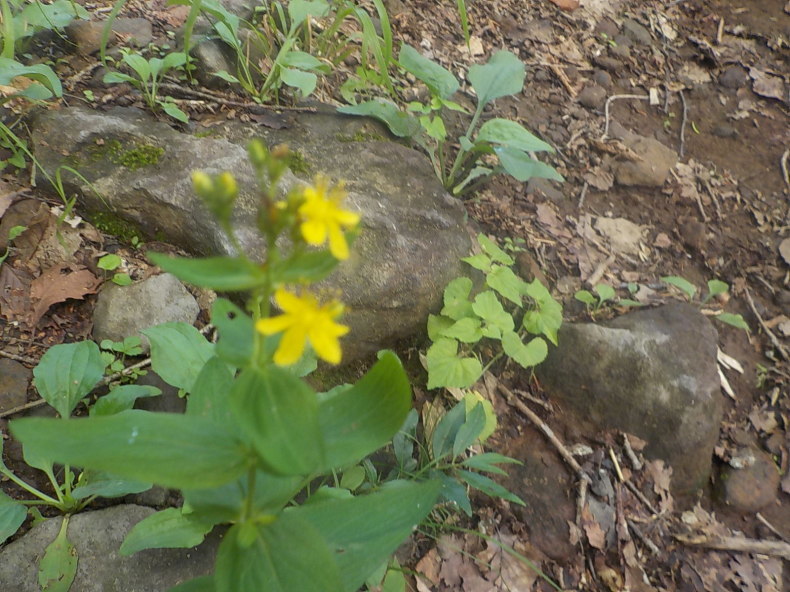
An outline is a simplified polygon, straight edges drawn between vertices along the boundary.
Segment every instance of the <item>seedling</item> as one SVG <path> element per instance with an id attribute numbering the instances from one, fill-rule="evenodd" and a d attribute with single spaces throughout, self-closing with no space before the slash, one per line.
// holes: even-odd
<path id="1" fill-rule="evenodd" d="M 121 266 L 122 260 L 118 255 L 112 254 L 107 254 L 100 258 L 97 265 L 101 269 L 108 271 L 112 271 Z M 111 279 L 116 285 L 125 286 L 132 284 L 132 278 L 126 273 L 115 273 Z"/>
<path id="2" fill-rule="evenodd" d="M 12 241 L 15 239 L 25 231 L 28 229 L 24 226 L 15 226 L 10 229 L 9 230 L 7 238 L 7 246 L 5 251 L 0 257 L 0 267 L 10 254 L 12 246 L 11 245 Z"/>
<path id="3" fill-rule="evenodd" d="M 679 276 L 666 276 L 661 278 L 661 281 L 677 288 L 684 294 L 689 302 L 693 302 L 698 288 L 693 284 L 684 278 Z M 717 279 L 707 281 L 708 292 L 706 296 L 697 303 L 702 306 L 706 304 L 714 297 L 723 297 L 729 293 L 729 286 L 727 283 Z M 721 322 L 746 331 L 750 330 L 748 325 L 740 314 L 735 314 L 723 312 L 719 312 L 713 317 Z"/>
<path id="4" fill-rule="evenodd" d="M 587 307 L 588 312 L 593 316 L 601 310 L 605 306 L 638 307 L 644 304 L 628 298 L 618 299 L 614 288 L 606 284 L 596 284 L 593 288 L 595 295 L 587 290 L 580 290 L 575 293 L 574 298 L 584 303 Z M 637 288 L 636 284 L 629 284 L 628 289 L 630 294 L 634 294 Z"/>

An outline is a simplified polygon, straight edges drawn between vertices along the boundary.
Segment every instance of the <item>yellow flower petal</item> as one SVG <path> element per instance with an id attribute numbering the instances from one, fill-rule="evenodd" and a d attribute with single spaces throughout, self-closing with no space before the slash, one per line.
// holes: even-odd
<path id="1" fill-rule="evenodd" d="M 327 240 L 328 230 L 327 225 L 323 220 L 313 219 L 302 223 L 300 227 L 303 238 L 308 244 L 316 246 L 323 244 Z"/>
<path id="2" fill-rule="evenodd" d="M 273 358 L 276 365 L 287 366 L 296 363 L 301 357 L 303 353 L 307 334 L 306 327 L 295 325 L 284 333 Z"/>
<path id="3" fill-rule="evenodd" d="M 265 335 L 270 335 L 284 331 L 293 324 L 293 319 L 287 315 L 281 315 L 266 319 L 261 319 L 257 321 L 255 327 L 257 331 Z"/>
<path id="4" fill-rule="evenodd" d="M 335 258 L 342 261 L 349 257 L 349 248 L 345 236 L 338 225 L 335 223 L 329 225 L 329 243 L 330 251 Z"/>

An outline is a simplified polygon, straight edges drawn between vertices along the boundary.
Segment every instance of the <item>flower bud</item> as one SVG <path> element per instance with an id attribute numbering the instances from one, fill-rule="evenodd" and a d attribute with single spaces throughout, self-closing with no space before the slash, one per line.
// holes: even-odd
<path id="1" fill-rule="evenodd" d="M 210 176 L 202 171 L 194 171 L 192 174 L 193 187 L 196 193 L 204 200 L 210 198 L 214 190 L 214 185 Z"/>
<path id="2" fill-rule="evenodd" d="M 262 141 L 255 139 L 248 144 L 248 153 L 253 166 L 258 169 L 262 168 L 266 165 L 269 155 L 267 148 Z"/>

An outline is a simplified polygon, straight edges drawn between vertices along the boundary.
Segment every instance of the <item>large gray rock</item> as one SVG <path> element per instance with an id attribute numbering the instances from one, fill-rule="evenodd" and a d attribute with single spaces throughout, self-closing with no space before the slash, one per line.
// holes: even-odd
<path id="1" fill-rule="evenodd" d="M 183 322 L 191 324 L 197 319 L 200 309 L 196 301 L 176 277 L 170 274 L 164 273 L 127 286 L 121 286 L 108 282 L 99 294 L 94 312 L 93 338 L 99 342 L 105 339 L 120 341 L 127 337 L 136 336 L 141 338 L 143 350 L 147 352 L 150 348 L 149 340 L 140 331 L 152 326 L 169 322 Z"/>
<path id="2" fill-rule="evenodd" d="M 102 510 L 73 515 L 68 526 L 68 537 L 78 553 L 77 573 L 70 590 L 74 592 L 165 592 L 175 585 L 212 572 L 220 535 L 212 533 L 201 546 L 188 549 L 153 549 L 142 551 L 130 556 L 121 556 L 118 551 L 125 536 L 136 523 L 154 513 L 154 509 L 133 505 L 121 505 Z M 19 539 L 0 550 L 0 590 L 11 592 L 40 592 L 37 580 L 38 564 L 47 546 L 54 540 L 60 529 L 61 518 L 51 518 L 39 524 Z"/>
<path id="3" fill-rule="evenodd" d="M 673 468 L 673 490 L 682 496 L 704 486 L 710 474 L 713 448 L 717 441 L 723 406 L 717 367 L 717 334 L 711 323 L 692 306 L 684 303 L 670 303 L 654 309 L 634 312 L 605 323 L 564 324 L 559 333 L 559 347 L 551 350 L 547 359 L 537 370 L 542 383 L 551 397 L 559 402 L 588 435 L 594 436 L 603 430 L 613 429 L 636 435 L 647 442 L 645 452 L 648 457 L 665 459 Z"/>
<path id="4" fill-rule="evenodd" d="M 215 136 L 200 138 L 177 131 L 137 110 L 117 108 L 105 113 L 76 108 L 45 112 L 34 124 L 33 150 L 42 167 L 51 173 L 64 163 L 75 167 L 104 195 L 102 200 L 82 181 L 65 173 L 67 193 L 79 192 L 83 211 L 107 211 L 137 225 L 145 234 L 165 239 L 197 254 L 231 253 L 233 249 L 192 189 L 190 172 L 198 168 L 214 174 L 228 169 L 236 175 L 241 191 L 234 215 L 236 234 L 246 251 L 255 256 L 264 252 L 255 224 L 258 189 L 245 149 L 250 138 L 260 137 L 270 146 L 285 143 L 298 150 L 305 168 L 301 181 L 288 172 L 282 188 L 309 181 L 316 172 L 347 181 L 349 207 L 362 213 L 362 231 L 351 256 L 329 280 L 329 288 L 340 288 L 350 311 L 343 318 L 353 331 L 344 341 L 345 360 L 360 357 L 422 330 L 428 313 L 440 305 L 444 286 L 461 272 L 460 257 L 467 255 L 472 243 L 465 228 L 465 208 L 444 191 L 426 158 L 414 150 L 383 139 L 381 130 L 367 120 L 328 113 L 305 113 L 296 118 L 290 127 L 278 130 L 231 121 L 211 129 Z"/>

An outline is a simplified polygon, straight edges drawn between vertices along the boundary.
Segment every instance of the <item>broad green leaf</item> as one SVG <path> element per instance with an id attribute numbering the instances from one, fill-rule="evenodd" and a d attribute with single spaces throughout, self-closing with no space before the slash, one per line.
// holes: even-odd
<path id="1" fill-rule="evenodd" d="M 122 261 L 121 257 L 115 254 L 107 254 L 100 258 L 97 263 L 97 268 L 105 270 L 113 270 L 121 265 Z"/>
<path id="2" fill-rule="evenodd" d="M 265 272 L 260 266 L 250 261 L 237 258 L 223 257 L 218 257 L 195 259 L 168 256 L 160 253 L 149 253 L 148 256 L 155 265 L 176 276 L 183 281 L 194 285 L 224 292 L 250 290 L 263 286 L 267 279 Z"/>
<path id="3" fill-rule="evenodd" d="M 339 113 L 374 117 L 386 124 L 391 133 L 399 137 L 407 137 L 411 138 L 421 130 L 421 126 L 418 120 L 409 114 L 399 109 L 394 104 L 381 100 L 372 100 L 356 105 L 343 106 L 337 109 Z"/>
<path id="4" fill-rule="evenodd" d="M 121 555 L 128 556 L 145 549 L 166 548 L 189 548 L 199 545 L 214 526 L 201 521 L 193 515 L 183 513 L 181 508 L 169 508 L 150 515 L 139 522 L 129 531 L 121 546 L 119 551 Z"/>
<path id="5" fill-rule="evenodd" d="M 356 465 L 344 471 L 343 472 L 340 482 L 340 487 L 354 492 L 364 482 L 366 475 L 365 469 L 360 465 Z"/>
<path id="6" fill-rule="evenodd" d="M 343 589 L 339 570 L 330 548 L 318 530 L 307 520 L 294 513 L 282 513 L 270 524 L 236 524 L 226 533 L 217 553 L 214 578 L 216 592 L 236 592 L 247 591 L 288 592 L 304 591 L 319 592 L 337 592 Z"/>
<path id="7" fill-rule="evenodd" d="M 469 68 L 467 78 L 472 85 L 478 98 L 478 110 L 480 110 L 491 101 L 504 96 L 517 94 L 522 90 L 525 76 L 525 68 L 521 60 L 512 53 L 505 50 L 500 50 L 493 55 L 486 65 L 474 65 Z"/>
<path id="8" fill-rule="evenodd" d="M 50 30 L 66 27 L 73 19 L 78 18 L 88 20 L 91 14 L 81 5 L 65 0 L 56 0 L 52 3 L 34 2 L 30 3 L 14 17 L 14 22 L 20 22 L 25 24 L 23 36 L 31 35 L 42 29 Z M 17 6 L 23 3 L 16 2 Z"/>
<path id="9" fill-rule="evenodd" d="M 474 455 L 462 461 L 462 466 L 480 471 L 497 474 L 505 476 L 508 473 L 496 465 L 501 464 L 524 464 L 516 459 L 496 453 L 490 452 L 481 454 Z"/>
<path id="10" fill-rule="evenodd" d="M 339 262 L 328 250 L 308 251 L 285 259 L 272 266 L 272 274 L 275 280 L 284 283 L 304 283 L 320 281 L 329 275 L 337 266 Z M 346 236 L 349 244 L 353 244 L 353 237 L 349 232 Z"/>
<path id="11" fill-rule="evenodd" d="M 356 462 L 387 444 L 403 425 L 411 407 L 411 386 L 399 359 L 394 353 L 386 351 L 368 373 L 352 387 L 340 391 L 333 395 L 325 396 L 320 400 L 318 417 L 326 455 L 326 469 L 340 468 Z"/>
<path id="12" fill-rule="evenodd" d="M 152 386 L 131 384 L 129 385 L 122 385 L 114 387 L 109 393 L 99 398 L 90 408 L 90 417 L 112 415 L 132 408 L 138 398 L 144 398 L 161 395 L 161 390 Z"/>
<path id="13" fill-rule="evenodd" d="M 472 516 L 472 510 L 470 501 L 467 492 L 467 487 L 455 477 L 440 471 L 435 471 L 430 475 L 441 483 L 440 497 L 440 501 L 445 502 L 453 503 L 468 516 Z"/>
<path id="14" fill-rule="evenodd" d="M 188 115 L 174 104 L 174 103 L 166 101 L 160 101 L 159 104 L 167 115 L 183 123 L 188 123 L 189 119 Z"/>
<path id="15" fill-rule="evenodd" d="M 587 290 L 579 290 L 574 294 L 574 298 L 579 301 L 589 306 L 594 306 L 596 303 L 596 298 L 592 293 Z"/>
<path id="16" fill-rule="evenodd" d="M 123 60 L 138 76 L 143 83 L 148 82 L 151 77 L 151 70 L 149 62 L 139 54 L 132 52 L 123 55 Z"/>
<path id="17" fill-rule="evenodd" d="M 23 523 L 27 515 L 27 508 L 22 504 L 17 502 L 0 490 L 0 545 L 16 532 Z"/>
<path id="18" fill-rule="evenodd" d="M 441 314 L 456 320 L 473 315 L 472 303 L 468 299 L 473 286 L 472 280 L 465 277 L 458 277 L 449 282 L 444 291 L 443 296 L 444 305 Z"/>
<path id="19" fill-rule="evenodd" d="M 429 314 L 427 325 L 428 338 L 434 341 L 441 337 L 443 331 L 453 325 L 455 321 L 445 316 Z"/>
<path id="20" fill-rule="evenodd" d="M 76 343 L 55 345 L 47 351 L 33 370 L 36 388 L 41 396 L 64 418 L 68 417 L 82 398 L 88 395 L 103 377 L 104 365 L 99 348 L 93 341 L 84 341 Z"/>
<path id="21" fill-rule="evenodd" d="M 614 299 L 616 295 L 615 290 L 610 286 L 606 284 L 598 284 L 594 287 L 594 291 L 597 293 L 600 303 L 604 303 L 610 301 Z"/>
<path id="22" fill-rule="evenodd" d="M 479 402 L 472 407 L 471 411 L 467 411 L 465 401 L 463 405 L 464 410 L 465 420 L 456 433 L 452 446 L 452 458 L 456 458 L 465 452 L 467 448 L 480 438 L 486 423 L 486 414 L 483 405 Z"/>
<path id="23" fill-rule="evenodd" d="M 491 497 L 496 497 L 522 506 L 526 505 L 521 499 L 491 479 L 487 477 L 471 471 L 460 470 L 459 475 L 472 487 L 482 492 Z"/>
<path id="24" fill-rule="evenodd" d="M 742 329 L 748 332 L 750 329 L 746 322 L 740 314 L 725 313 L 721 313 L 715 317 L 719 321 L 737 328 Z"/>
<path id="25" fill-rule="evenodd" d="M 473 181 L 478 178 L 490 176 L 494 171 L 490 168 L 482 166 L 475 166 L 470 172 L 467 177 L 453 187 L 452 188 L 452 192 L 454 195 L 458 195 L 463 192 L 466 187 Z"/>
<path id="26" fill-rule="evenodd" d="M 238 84 L 240 83 L 239 79 L 231 74 L 224 70 L 219 70 L 221 71 L 214 72 L 213 75 L 221 79 L 234 84 Z"/>
<path id="27" fill-rule="evenodd" d="M 76 499 L 84 499 L 91 496 L 100 496 L 110 498 L 119 497 L 131 494 L 139 493 L 150 489 L 152 485 L 150 482 L 134 481 L 123 479 L 103 471 L 86 470 L 81 475 L 77 486 L 72 492 L 72 496 Z"/>
<path id="28" fill-rule="evenodd" d="M 440 338 L 427 351 L 426 355 L 429 378 L 427 388 L 431 389 L 441 387 L 452 387 L 465 388 L 470 386 L 476 382 L 482 374 L 483 369 L 479 359 L 472 357 L 462 358 L 458 356 L 458 342 L 452 339 Z"/>
<path id="29" fill-rule="evenodd" d="M 504 308 L 494 292 L 489 290 L 479 293 L 475 298 L 473 305 L 473 311 L 490 326 L 496 328 L 501 332 L 513 331 L 514 327 L 514 322 L 512 316 L 506 312 Z"/>
<path id="30" fill-rule="evenodd" d="M 464 402 L 458 402 L 448 411 L 444 415 L 436 425 L 431 435 L 431 457 L 434 461 L 438 461 L 454 452 L 454 443 L 460 430 L 466 421 L 466 411 Z"/>
<path id="31" fill-rule="evenodd" d="M 334 560 L 338 566 L 342 584 L 333 591 L 355 592 L 383 561 L 388 558 L 432 509 L 437 498 L 440 485 L 437 481 L 417 482 L 394 481 L 387 483 L 375 493 L 350 499 L 334 500 L 316 504 L 310 504 L 286 510 L 284 515 L 297 514 L 313 525 L 334 552 Z"/>
<path id="32" fill-rule="evenodd" d="M 103 83 L 108 84 L 130 83 L 136 86 L 140 86 L 140 81 L 136 78 L 120 72 L 116 72 L 112 71 L 105 74 L 103 78 Z"/>
<path id="33" fill-rule="evenodd" d="M 127 286 L 133 283 L 131 278 L 128 274 L 122 273 L 116 273 L 112 278 L 112 282 L 120 286 Z"/>
<path id="34" fill-rule="evenodd" d="M 478 436 L 480 442 L 483 442 L 491 436 L 497 427 L 497 417 L 490 400 L 483 398 L 478 391 L 472 390 L 465 393 L 463 400 L 468 419 L 470 412 L 478 405 L 482 406 L 485 419 L 484 425 Z"/>
<path id="35" fill-rule="evenodd" d="M 300 25 L 310 16 L 317 17 L 321 17 L 326 16 L 330 9 L 330 5 L 323 0 L 291 0 L 288 3 L 288 13 L 291 20 L 291 32 Z"/>
<path id="36" fill-rule="evenodd" d="M 302 70 L 316 70 L 321 71 L 326 70 L 326 64 L 317 58 L 310 54 L 302 51 L 291 50 L 286 55 L 281 58 L 281 62 L 285 67 L 296 68 Z"/>
<path id="37" fill-rule="evenodd" d="M 486 275 L 486 284 L 502 296 L 518 306 L 522 306 L 522 296 L 524 281 L 515 274 L 509 267 L 501 266 L 493 266 L 491 271 Z"/>
<path id="38" fill-rule="evenodd" d="M 543 151 L 550 152 L 554 152 L 553 147 L 535 136 L 518 123 L 510 120 L 499 118 L 486 121 L 481 127 L 476 137 L 476 142 L 485 142 L 498 144 L 526 152 L 538 152 Z"/>
<path id="39" fill-rule="evenodd" d="M 194 327 L 185 323 L 166 323 L 140 331 L 150 340 L 151 348 L 152 368 L 164 381 L 173 386 L 191 392 L 195 379 L 208 359 L 214 355 L 214 346 Z"/>
<path id="40" fill-rule="evenodd" d="M 483 335 L 481 329 L 481 324 L 479 319 L 471 317 L 467 317 L 455 322 L 449 327 L 445 329 L 441 332 L 441 336 L 452 338 L 464 343 L 475 343 L 481 339 Z"/>
<path id="41" fill-rule="evenodd" d="M 467 257 L 460 259 L 474 268 L 486 273 L 490 271 L 492 262 L 490 257 L 484 253 L 480 253 Z"/>
<path id="42" fill-rule="evenodd" d="M 208 417 L 220 423 L 231 423 L 230 392 L 233 385 L 233 375 L 226 363 L 218 357 L 212 357 L 204 365 L 197 378 L 187 401 L 187 414 Z"/>
<path id="43" fill-rule="evenodd" d="M 162 64 L 162 74 L 166 73 L 168 70 L 182 66 L 186 63 L 186 56 L 184 52 L 171 52 L 164 57 Z"/>
<path id="44" fill-rule="evenodd" d="M 245 367 L 251 364 L 254 353 L 255 328 L 252 320 L 246 312 L 229 300 L 219 297 L 212 305 L 211 312 L 211 322 L 217 329 L 219 337 L 216 344 L 216 355 L 224 361 L 238 368 Z"/>
<path id="45" fill-rule="evenodd" d="M 253 445 L 265 469 L 279 475 L 309 475 L 322 465 L 324 458 L 318 423 L 318 403 L 315 393 L 303 382 L 285 370 L 274 366 L 264 369 L 253 367 L 245 369 L 234 381 L 230 395 L 231 409 L 236 425 Z"/>
<path id="46" fill-rule="evenodd" d="M 58 77 L 50 67 L 43 64 L 31 65 L 25 65 L 12 59 L 0 57 L 0 85 L 10 86 L 13 79 L 19 76 L 25 77 L 35 81 L 46 89 L 48 95 L 43 98 L 48 98 L 53 95 L 59 97 L 62 95 L 62 86 Z"/>
<path id="47" fill-rule="evenodd" d="M 527 311 L 524 315 L 522 325 L 529 333 L 536 335 L 543 335 L 549 339 L 556 347 L 557 343 L 557 334 L 562 321 L 562 309 L 560 303 L 554 305 L 550 304 L 539 309 Z"/>
<path id="48" fill-rule="evenodd" d="M 62 520 L 61 527 L 57 536 L 47 547 L 39 563 L 38 582 L 42 592 L 68 592 L 76 575 L 78 558 L 76 550 L 67 537 L 68 524 L 70 516 L 66 515 Z"/>
<path id="49" fill-rule="evenodd" d="M 426 84 L 431 93 L 445 100 L 457 91 L 460 84 L 451 72 L 437 63 L 423 56 L 414 48 L 404 43 L 401 48 L 399 55 L 399 65 Z"/>
<path id="50" fill-rule="evenodd" d="M 533 338 L 528 344 L 524 344 L 519 335 L 514 332 L 509 332 L 502 335 L 502 343 L 505 354 L 524 368 L 531 368 L 539 364 L 544 361 L 548 353 L 548 349 L 546 343 L 542 338 L 538 337 Z"/>
<path id="51" fill-rule="evenodd" d="M 713 297 L 718 295 L 727 293 L 729 290 L 729 284 L 720 280 L 714 279 L 707 282 L 709 294 L 708 297 Z"/>
<path id="52" fill-rule="evenodd" d="M 213 574 L 196 578 L 183 583 L 169 589 L 168 592 L 216 592 L 216 588 L 214 584 Z"/>
<path id="53" fill-rule="evenodd" d="M 247 468 L 249 457 L 239 440 L 224 427 L 207 418 L 130 410 L 112 416 L 82 419 L 23 418 L 10 422 L 10 430 L 17 439 L 35 452 L 51 458 L 60 463 L 107 471 L 124 478 L 152 482 L 169 487 L 184 488 L 214 487 L 235 479 Z"/>
<path id="54" fill-rule="evenodd" d="M 435 116 L 432 118 L 428 116 L 420 116 L 419 121 L 423 129 L 428 136 L 439 142 L 444 142 L 447 135 L 446 129 L 443 121 L 440 116 Z"/>
<path id="55" fill-rule="evenodd" d="M 561 182 L 565 180 L 553 167 L 532 158 L 526 153 L 517 149 L 504 146 L 496 146 L 494 151 L 505 171 L 519 181 L 525 182 L 532 178 L 544 178 Z"/>
<path id="56" fill-rule="evenodd" d="M 513 258 L 499 247 L 496 243 L 485 235 L 481 233 L 477 235 L 477 239 L 483 251 L 495 262 L 508 266 L 513 265 L 515 262 Z"/>
<path id="57" fill-rule="evenodd" d="M 683 277 L 675 276 L 666 276 L 660 278 L 662 282 L 669 284 L 679 289 L 687 296 L 688 300 L 692 300 L 697 290 L 697 288 L 690 282 Z"/>
<path id="58" fill-rule="evenodd" d="M 279 72 L 281 80 L 286 84 L 297 89 L 303 98 L 308 96 L 314 91 L 317 84 L 317 77 L 314 73 L 294 68 L 281 68 Z"/>

